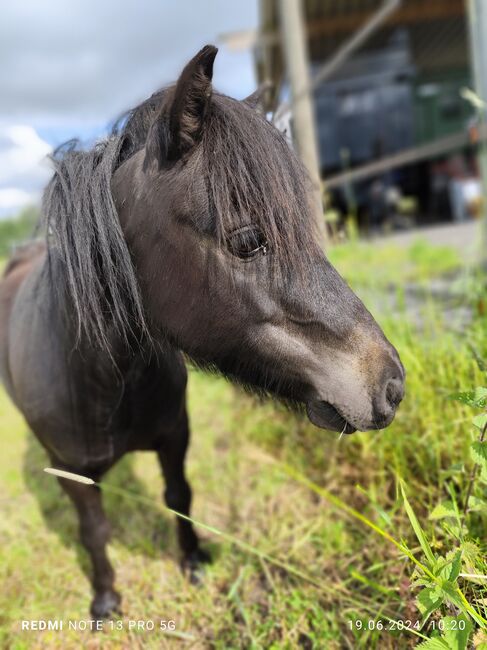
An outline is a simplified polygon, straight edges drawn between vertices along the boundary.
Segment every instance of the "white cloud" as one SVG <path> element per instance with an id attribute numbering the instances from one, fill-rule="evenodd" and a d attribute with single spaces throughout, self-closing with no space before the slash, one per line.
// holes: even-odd
<path id="1" fill-rule="evenodd" d="M 39 199 L 41 189 L 52 173 L 47 164 L 46 157 L 51 151 L 50 145 L 39 137 L 34 128 L 28 125 L 0 125 L 0 214 L 9 214 L 15 212 L 22 207 Z"/>
<path id="2" fill-rule="evenodd" d="M 2 19 L 0 23 L 0 85 L 1 91 L 0 116 L 13 116 L 19 121 L 51 123 L 75 122 L 95 123 L 106 122 L 145 98 L 164 84 L 175 80 L 187 60 L 209 41 L 218 44 L 220 34 L 256 27 L 257 18 L 257 0 L 230 3 L 226 0 L 145 0 L 72 0 L 63 3 L 55 0 L 2 0 Z M 253 90 L 253 64 L 251 51 L 232 52 L 227 46 L 222 46 L 215 65 L 215 86 L 225 92 L 243 96 Z"/>
<path id="3" fill-rule="evenodd" d="M 29 204 L 38 199 L 38 194 L 15 188 L 4 188 L 0 190 L 0 212 L 11 213 Z"/>
<path id="4" fill-rule="evenodd" d="M 13 125 L 0 128 L 0 140 L 3 146 L 0 152 L 0 185 L 9 185 L 14 179 L 18 181 L 20 177 L 30 176 L 32 172 L 45 178 L 45 170 L 40 164 L 51 151 L 51 146 L 39 137 L 34 128 L 28 125 Z"/>
<path id="5" fill-rule="evenodd" d="M 255 28 L 258 20 L 258 1 L 234 2 L 223 0 L 126 0 L 70 0 L 64 3 L 57 0 L 1 0 L 0 41 L 0 189 L 0 215 L 12 211 L 38 197 L 50 174 L 49 170 L 38 162 L 50 151 L 46 140 L 55 145 L 78 135 L 83 140 L 102 135 L 105 125 L 167 83 L 174 81 L 187 61 L 206 43 L 221 45 L 214 71 L 214 88 L 240 99 L 254 90 L 254 68 L 251 51 L 234 51 L 218 42 L 221 34 Z"/>

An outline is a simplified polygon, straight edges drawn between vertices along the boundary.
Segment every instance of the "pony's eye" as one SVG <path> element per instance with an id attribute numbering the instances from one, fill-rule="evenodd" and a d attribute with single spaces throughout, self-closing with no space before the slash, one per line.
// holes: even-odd
<path id="1" fill-rule="evenodd" d="M 259 229 L 252 226 L 245 226 L 230 233 L 228 240 L 228 248 L 233 255 L 244 260 L 250 260 L 260 253 L 265 255 L 268 250 L 268 244 L 266 238 Z"/>

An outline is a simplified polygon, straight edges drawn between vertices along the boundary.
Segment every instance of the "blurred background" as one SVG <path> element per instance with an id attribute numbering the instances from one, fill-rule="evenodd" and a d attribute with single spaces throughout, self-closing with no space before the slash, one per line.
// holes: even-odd
<path id="1" fill-rule="evenodd" d="M 88 561 L 77 542 L 76 516 L 55 483 L 41 471 L 47 460 L 4 393 L 0 393 L 0 546 L 0 646 L 7 648 L 175 648 L 409 648 L 436 636 L 444 648 L 486 648 L 487 590 L 487 424 L 486 187 L 487 9 L 485 0 L 183 0 L 69 1 L 2 0 L 0 12 L 0 256 L 3 264 L 11 249 L 34 232 L 42 189 L 52 174 L 46 157 L 58 144 L 77 136 L 87 147 L 108 134 L 112 123 L 126 110 L 176 78 L 187 61 L 207 42 L 219 46 L 213 86 L 240 100 L 265 82 L 264 111 L 301 155 L 312 177 L 322 241 L 332 262 L 372 312 L 399 351 L 408 375 L 406 397 L 391 428 L 338 439 L 272 403 L 261 403 L 217 377 L 190 371 L 189 395 L 193 437 L 187 468 L 194 491 L 194 517 L 246 543 L 246 551 L 214 534 L 205 533 L 214 560 L 200 589 L 191 588 L 179 574 L 172 518 L 157 509 L 162 488 L 157 463 L 149 454 L 131 454 L 109 473 L 107 482 L 153 500 L 154 509 L 107 493 L 107 511 L 115 529 L 110 550 L 127 616 L 140 620 L 174 619 L 177 627 L 171 634 L 125 629 L 96 635 L 71 631 L 34 635 L 19 631 L 19 619 L 86 618 L 89 599 Z M 449 631 L 452 618 L 465 624 Z"/>
<path id="2" fill-rule="evenodd" d="M 175 79 L 187 59 L 205 42 L 215 42 L 220 48 L 215 71 L 215 86 L 222 92 L 242 99 L 259 83 L 271 82 L 264 107 L 302 152 L 314 178 L 327 179 L 321 190 L 329 231 L 343 237 L 348 223 L 369 234 L 404 230 L 435 224 L 464 223 L 481 215 L 483 208 L 479 150 L 485 139 L 481 114 L 472 91 L 482 82 L 483 50 L 482 26 L 472 29 L 476 3 L 462 0 L 422 0 L 304 1 L 291 3 L 268 0 L 229 3 L 213 0 L 204 4 L 193 2 L 126 2 L 121 12 L 116 3 L 3 3 L 0 46 L 2 55 L 0 117 L 0 218 L 11 217 L 21 209 L 36 203 L 51 171 L 43 159 L 54 147 L 75 136 L 88 143 L 106 134 L 110 122 L 158 88 Z"/>
<path id="3" fill-rule="evenodd" d="M 474 66 L 476 59 L 483 66 L 483 46 L 474 39 L 477 30 L 468 29 L 475 12 L 475 2 L 468 5 L 462 0 L 444 0 L 425 3 L 420 0 L 346 2 L 302 1 L 302 29 L 307 83 L 303 84 L 301 71 L 295 71 L 296 46 L 293 39 L 299 22 L 286 20 L 287 4 L 264 0 L 261 4 L 261 29 L 256 50 L 258 80 L 272 79 L 274 89 L 268 98 L 268 110 L 278 110 L 279 121 L 290 121 L 292 137 L 301 145 L 306 135 L 300 121 L 303 104 L 309 101 L 315 120 L 318 174 L 325 179 L 328 202 L 338 213 L 335 217 L 339 227 L 346 215 L 354 214 L 362 232 L 402 230 L 430 224 L 461 223 L 479 215 L 482 209 L 478 149 L 484 134 L 480 135 L 478 108 L 469 93 L 474 86 Z M 278 107 L 290 84 L 293 99 L 283 111 Z"/>

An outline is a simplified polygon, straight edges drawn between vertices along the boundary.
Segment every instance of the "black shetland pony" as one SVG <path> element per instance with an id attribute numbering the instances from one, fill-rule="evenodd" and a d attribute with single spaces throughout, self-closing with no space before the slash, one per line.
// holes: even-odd
<path id="1" fill-rule="evenodd" d="M 199 364 L 264 393 L 305 407 L 309 418 L 316 426 L 347 433 L 385 427 L 391 422 L 403 394 L 404 371 L 397 354 L 367 310 L 329 263 L 315 240 L 307 175 L 280 133 L 256 110 L 257 96 L 240 102 L 211 91 L 212 68 L 217 49 L 207 45 L 189 62 L 175 85 L 161 91 L 133 110 L 108 140 L 85 152 L 69 146 L 54 155 L 55 173 L 44 195 L 46 243 L 29 245 L 12 256 L 0 285 L 0 367 L 6 389 L 49 455 L 53 466 L 99 479 L 127 451 L 145 449 L 157 452 L 166 484 L 165 499 L 169 507 L 188 515 L 191 493 L 183 469 L 189 434 L 185 400 L 186 373 L 183 352 Z M 91 608 L 94 617 L 105 617 L 118 608 L 121 599 L 114 589 L 114 572 L 105 553 L 109 532 L 99 488 L 59 479 L 79 513 L 81 539 L 92 559 L 94 596 Z M 190 522 L 179 519 L 178 530 L 184 565 L 192 570 L 205 558 Z"/>

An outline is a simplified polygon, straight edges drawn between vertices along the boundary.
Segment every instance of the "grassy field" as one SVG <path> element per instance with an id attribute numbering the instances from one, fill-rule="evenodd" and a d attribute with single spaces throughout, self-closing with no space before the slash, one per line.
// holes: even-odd
<path id="1" fill-rule="evenodd" d="M 480 475 L 475 482 L 466 521 L 460 516 L 473 463 L 470 446 L 480 433 L 470 421 L 481 411 L 448 396 L 487 384 L 487 379 L 471 351 L 487 360 L 487 320 L 477 312 L 474 298 L 472 324 L 464 331 L 449 317 L 448 330 L 440 312 L 431 301 L 424 302 L 421 331 L 403 314 L 375 314 L 400 352 L 408 373 L 407 395 L 393 425 L 385 431 L 343 437 L 317 429 L 278 406 L 257 401 L 221 379 L 191 371 L 189 396 L 193 436 L 187 470 L 194 490 L 194 517 L 226 534 L 201 531 L 214 560 L 201 586 L 190 586 L 178 570 L 173 517 L 159 506 L 162 484 L 155 456 L 141 453 L 126 457 L 106 478 L 107 484 L 146 498 L 148 504 L 106 491 L 105 504 L 114 528 L 110 551 L 123 601 L 124 618 L 98 633 L 65 629 L 69 620 L 87 620 L 90 595 L 87 557 L 77 542 L 77 522 L 70 504 L 53 479 L 42 472 L 46 456 L 4 394 L 0 395 L 0 498 L 3 506 L 0 521 L 0 646 L 7 648 L 266 648 L 409 648 L 437 634 L 435 649 L 465 648 L 460 633 L 432 630 L 450 615 L 472 627 L 469 643 L 480 649 L 487 640 L 481 621 L 487 617 L 486 494 Z M 458 267 L 456 254 L 419 244 L 399 256 L 386 253 L 368 276 L 356 266 L 374 256 L 368 248 L 333 251 L 335 262 L 358 290 L 380 268 L 380 277 L 415 280 Z M 21 619 L 64 619 L 64 632 L 21 632 Z M 175 631 L 134 629 L 134 621 L 175 621 Z M 423 629 L 414 628 L 430 601 L 437 604 Z M 410 620 L 410 630 L 398 623 Z M 460 589 L 473 616 L 459 596 Z M 400 479 L 408 498 L 404 503 Z M 415 564 L 409 553 L 430 573 Z M 443 517 L 438 504 L 448 511 Z"/>

